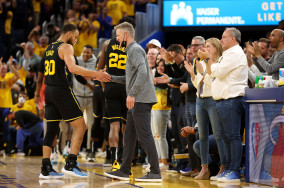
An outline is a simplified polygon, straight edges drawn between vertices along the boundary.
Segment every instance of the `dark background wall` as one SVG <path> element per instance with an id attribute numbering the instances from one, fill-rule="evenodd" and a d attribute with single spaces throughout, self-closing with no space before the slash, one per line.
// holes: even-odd
<path id="1" fill-rule="evenodd" d="M 169 45 L 174 43 L 181 44 L 185 47 L 189 44 L 191 43 L 191 39 L 195 36 L 202 36 L 206 39 L 205 40 L 211 37 L 215 37 L 219 39 L 221 39 L 223 31 L 225 30 L 225 27 L 212 27 L 208 28 L 201 27 L 197 28 L 165 28 L 163 29 L 165 33 L 165 47 L 168 47 Z M 276 26 L 265 26 L 261 27 L 257 26 L 259 27 L 235 27 L 237 28 L 241 31 L 242 37 L 241 36 L 242 41 L 241 46 L 244 46 L 245 42 L 251 40 L 253 41 L 263 37 L 267 37 L 265 36 L 274 29 L 278 27 Z"/>

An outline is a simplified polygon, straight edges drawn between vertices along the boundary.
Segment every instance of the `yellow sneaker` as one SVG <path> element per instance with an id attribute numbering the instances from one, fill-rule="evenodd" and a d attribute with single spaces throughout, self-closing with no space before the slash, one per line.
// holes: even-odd
<path id="1" fill-rule="evenodd" d="M 115 160 L 112 166 L 112 171 L 116 171 L 116 170 L 120 169 L 120 164 L 116 161 L 118 160 Z"/>
<path id="2" fill-rule="evenodd" d="M 134 172 L 130 171 L 129 176 L 130 179 L 133 179 L 133 173 Z"/>

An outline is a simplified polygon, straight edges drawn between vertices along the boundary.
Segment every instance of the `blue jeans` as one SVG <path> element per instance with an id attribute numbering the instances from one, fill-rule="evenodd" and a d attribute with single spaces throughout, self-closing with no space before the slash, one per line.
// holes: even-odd
<path id="1" fill-rule="evenodd" d="M 151 125 L 152 133 L 154 137 L 154 138 L 159 160 L 160 159 L 168 159 L 168 143 L 166 137 L 167 129 L 167 125 L 170 115 L 170 110 L 152 110 L 152 114 Z"/>
<path id="2" fill-rule="evenodd" d="M 27 137 L 29 137 L 29 145 L 32 146 L 39 146 L 43 144 L 43 138 L 41 137 L 43 132 L 43 122 L 38 122 L 37 124 L 27 129 L 25 128 L 19 129 L 17 132 L 17 147 L 20 152 L 23 152 L 24 147 L 24 143 Z"/>
<path id="3" fill-rule="evenodd" d="M 196 120 L 196 103 L 195 101 L 193 102 L 186 102 L 186 108 L 185 113 L 186 111 L 186 117 L 188 125 L 188 126 L 193 127 L 194 127 L 197 121 Z"/>
<path id="4" fill-rule="evenodd" d="M 187 126 L 188 125 L 187 123 L 186 114 L 185 110 L 186 112 L 186 105 L 184 104 L 180 104 L 178 112 L 178 119 L 177 123 L 178 125 L 178 135 L 181 142 L 182 150 L 184 150 L 185 149 L 187 145 L 187 141 L 186 138 L 182 137 L 180 133 L 182 128 Z"/>
<path id="5" fill-rule="evenodd" d="M 9 128 L 10 124 L 10 120 L 5 121 L 6 117 L 5 118 L 3 114 L 5 110 L 6 109 L 8 108 L 0 108 L 0 126 L 2 127 L 3 135 L 3 141 L 8 142 L 6 141 L 10 141 L 10 130 Z"/>
<path id="6" fill-rule="evenodd" d="M 237 98 L 232 98 L 218 101 L 216 106 L 218 115 L 220 117 L 222 130 L 224 131 L 223 137 L 225 145 L 226 159 L 226 167 L 228 170 L 239 171 L 240 163 L 241 163 L 242 151 L 242 144 L 240 132 L 242 115 L 244 114 L 245 105 L 243 97 L 235 97 Z"/>
<path id="7" fill-rule="evenodd" d="M 211 154 L 215 154 L 219 151 L 218 150 L 217 144 L 213 133 L 212 135 L 210 135 L 208 139 L 209 141 L 209 153 Z M 193 148 L 195 153 L 200 157 L 201 157 L 200 148 L 200 140 L 198 140 L 194 143 Z M 212 159 L 210 155 L 208 155 L 208 164 L 212 164 Z"/>
<path id="8" fill-rule="evenodd" d="M 200 98 L 198 97 L 196 101 L 196 110 L 198 126 L 199 135 L 200 143 L 201 163 L 204 164 L 208 164 L 209 150 L 209 143 L 208 139 L 209 135 L 209 122 L 210 122 L 215 139 L 217 143 L 220 159 L 221 164 L 225 165 L 225 150 L 223 138 L 223 134 L 224 134 L 219 117 L 216 110 L 216 106 L 217 102 L 211 97 L 205 98 Z"/>

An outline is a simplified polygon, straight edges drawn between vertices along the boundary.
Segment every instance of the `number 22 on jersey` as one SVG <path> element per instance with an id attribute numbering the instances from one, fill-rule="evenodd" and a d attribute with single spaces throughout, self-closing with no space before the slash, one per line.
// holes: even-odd
<path id="1" fill-rule="evenodd" d="M 109 65 L 110 69 L 112 67 L 117 67 L 119 69 L 124 69 L 125 71 L 125 66 L 127 58 L 127 56 L 123 54 L 111 53 L 109 55 Z"/>
<path id="2" fill-rule="evenodd" d="M 50 75 L 54 75 L 55 73 L 55 61 L 53 60 L 49 60 L 51 61 L 46 60 L 45 63 L 45 75 L 44 73 L 45 76 Z"/>

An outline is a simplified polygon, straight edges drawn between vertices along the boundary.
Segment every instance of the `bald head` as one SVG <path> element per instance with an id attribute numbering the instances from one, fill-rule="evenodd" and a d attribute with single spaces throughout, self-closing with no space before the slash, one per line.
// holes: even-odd
<path id="1" fill-rule="evenodd" d="M 275 29 L 275 30 L 279 35 L 279 36 L 284 38 L 284 31 L 281 29 Z"/>
<path id="2" fill-rule="evenodd" d="M 271 47 L 274 48 L 278 49 L 276 50 L 278 51 L 282 49 L 283 47 L 284 49 L 284 31 L 280 29 L 275 29 L 271 32 L 270 37 Z"/>

